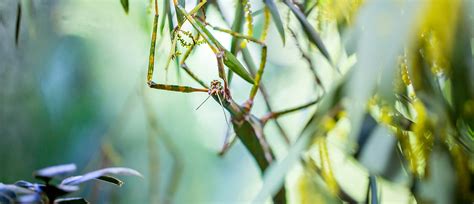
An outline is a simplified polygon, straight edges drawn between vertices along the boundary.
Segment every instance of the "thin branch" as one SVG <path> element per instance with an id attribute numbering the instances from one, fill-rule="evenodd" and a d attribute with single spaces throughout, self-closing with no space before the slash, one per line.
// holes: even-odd
<path id="1" fill-rule="evenodd" d="M 264 116 L 261 120 L 263 124 L 266 124 L 267 121 L 271 119 L 275 119 L 279 117 L 283 116 L 290 113 L 304 109 L 316 104 L 320 101 L 322 97 L 319 97 L 315 100 L 310 102 L 296 107 L 281 111 L 277 112 L 271 112 Z"/>
<path id="2" fill-rule="evenodd" d="M 301 54 L 303 58 L 308 63 L 309 67 L 308 67 L 312 74 L 317 84 L 322 88 L 323 92 L 325 92 L 324 85 L 323 87 L 322 82 L 319 76 L 315 70 L 314 71 L 314 67 L 315 67 L 311 58 L 306 52 L 304 52 L 300 44 L 299 43 L 295 32 L 288 26 L 288 28 L 291 34 L 295 41 L 296 46 Z"/>

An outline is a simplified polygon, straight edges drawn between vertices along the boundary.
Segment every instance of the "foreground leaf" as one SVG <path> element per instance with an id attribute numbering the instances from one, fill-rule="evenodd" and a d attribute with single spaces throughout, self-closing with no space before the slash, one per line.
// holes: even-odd
<path id="1" fill-rule="evenodd" d="M 113 180 L 111 176 L 103 177 L 109 174 L 120 175 L 133 176 L 137 176 L 142 177 L 142 175 L 137 171 L 132 169 L 119 167 L 114 167 L 112 168 L 107 168 L 95 171 L 79 176 L 70 177 L 65 179 L 60 183 L 63 185 L 75 185 L 94 179 L 98 179 L 109 182 L 114 183 L 124 183 L 120 181 L 111 181 Z"/>
<path id="2" fill-rule="evenodd" d="M 53 202 L 56 204 L 88 204 L 89 202 L 83 198 L 74 197 L 72 198 L 65 198 L 57 199 Z"/>
<path id="3" fill-rule="evenodd" d="M 248 82 L 252 84 L 254 83 L 254 80 L 237 58 L 233 54 L 226 50 L 224 52 L 224 64 L 230 69 L 241 77 Z"/>
<path id="4" fill-rule="evenodd" d="M 127 13 L 128 15 L 129 7 L 129 0 L 120 0 L 122 6 L 126 14 Z"/>
<path id="5" fill-rule="evenodd" d="M 30 195 L 26 195 L 20 196 L 15 199 L 15 203 L 40 203 L 42 202 L 40 194 L 28 194 Z"/>
<path id="6" fill-rule="evenodd" d="M 47 195 L 48 199 L 50 200 L 54 200 L 57 198 L 68 194 L 79 190 L 79 188 L 78 186 L 68 185 L 62 185 L 62 184 L 58 186 L 46 185 L 40 185 L 39 187 L 44 194 Z"/>
<path id="7" fill-rule="evenodd" d="M 53 166 L 41 169 L 35 172 L 34 175 L 35 178 L 40 179 L 46 182 L 48 182 L 54 177 L 63 175 L 71 173 L 75 171 L 76 171 L 76 165 L 74 164 L 63 164 L 65 165 L 61 165 Z"/>
<path id="8" fill-rule="evenodd" d="M 110 176 L 101 176 L 96 179 L 101 180 L 107 182 L 112 183 L 118 186 L 122 186 L 124 182 L 114 177 Z"/>
<path id="9" fill-rule="evenodd" d="M 182 12 L 179 12 L 179 7 L 184 8 L 185 8 L 185 0 L 178 0 L 178 5 L 175 5 L 175 11 L 177 19 L 178 24 L 182 24 L 184 22 L 185 18 L 185 17 Z"/>

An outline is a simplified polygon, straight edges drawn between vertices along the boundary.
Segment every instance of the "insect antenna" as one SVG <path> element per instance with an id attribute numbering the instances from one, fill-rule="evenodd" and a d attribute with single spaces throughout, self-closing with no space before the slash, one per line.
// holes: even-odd
<path id="1" fill-rule="evenodd" d="M 208 95 L 208 97 L 194 110 L 197 110 L 209 99 L 211 95 Z"/>
<path id="2" fill-rule="evenodd" d="M 219 100 L 219 102 L 221 106 L 225 119 L 226 122 L 228 126 L 229 129 L 230 127 L 230 125 L 226 115 L 225 112 L 222 101 L 218 93 L 217 96 Z"/>

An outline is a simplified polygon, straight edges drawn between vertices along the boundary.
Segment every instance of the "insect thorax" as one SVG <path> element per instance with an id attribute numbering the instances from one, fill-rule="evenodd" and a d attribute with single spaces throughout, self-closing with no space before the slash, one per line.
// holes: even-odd
<path id="1" fill-rule="evenodd" d="M 212 80 L 210 84 L 209 93 L 211 95 L 220 94 L 218 93 L 222 94 L 223 92 L 223 87 L 220 81 L 216 80 Z"/>

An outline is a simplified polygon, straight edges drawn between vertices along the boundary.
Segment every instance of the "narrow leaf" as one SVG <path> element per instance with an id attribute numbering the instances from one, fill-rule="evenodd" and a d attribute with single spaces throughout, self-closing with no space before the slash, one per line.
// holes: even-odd
<path id="1" fill-rule="evenodd" d="M 237 3 L 234 16 L 234 20 L 232 24 L 231 30 L 237 33 L 239 33 L 241 32 L 243 27 L 244 17 L 243 7 L 241 3 Z M 233 55 L 237 54 L 240 42 L 239 38 L 235 37 L 232 37 L 231 46 L 230 50 Z"/>
<path id="2" fill-rule="evenodd" d="M 174 25 L 172 11 L 171 13 L 171 8 L 168 8 L 167 13 L 168 25 L 168 29 L 170 36 L 173 36 Z M 168 7 L 171 7 L 171 5 L 168 5 Z"/>
<path id="3" fill-rule="evenodd" d="M 309 15 L 312 11 L 313 9 L 317 7 L 318 3 L 317 1 L 309 0 L 310 1 L 305 1 L 304 10 L 305 15 Z"/>
<path id="4" fill-rule="evenodd" d="M 26 181 L 21 180 L 14 183 L 16 184 L 13 185 L 24 188 L 28 188 L 29 189 L 34 187 L 34 184 L 31 183 Z"/>
<path id="5" fill-rule="evenodd" d="M 14 203 L 13 200 L 14 202 L 13 198 L 12 198 L 9 196 L 5 194 L 0 191 L 0 203 L 4 203 L 8 204 L 10 203 Z"/>
<path id="6" fill-rule="evenodd" d="M 69 192 L 67 193 L 73 192 L 79 190 L 79 187 L 78 186 L 70 185 L 64 185 L 60 184 L 62 185 L 56 186 L 56 188 L 65 192 Z"/>
<path id="7" fill-rule="evenodd" d="M 171 15 L 167 14 L 170 13 L 170 5 L 168 0 L 165 0 L 164 2 L 163 0 L 164 14 L 162 17 L 160 25 L 160 34 L 163 35 L 163 33 L 164 27 L 166 22 L 164 21 Z"/>
<path id="8" fill-rule="evenodd" d="M 76 165 L 74 164 L 66 164 L 62 165 L 53 166 L 45 168 L 39 170 L 34 173 L 34 177 L 45 181 L 48 181 L 52 178 L 56 176 L 64 175 L 75 171 L 76 169 Z"/>
<path id="9" fill-rule="evenodd" d="M 110 176 L 101 176 L 96 179 L 101 180 L 107 182 L 112 183 L 118 186 L 122 186 L 124 182 L 114 177 Z"/>
<path id="10" fill-rule="evenodd" d="M 15 33 L 15 42 L 17 46 L 18 46 L 20 31 L 21 26 L 21 22 L 22 10 L 21 1 L 18 1 L 17 12 L 16 28 Z"/>
<path id="11" fill-rule="evenodd" d="M 16 196 L 15 192 L 9 189 L 3 188 L 2 189 L 0 185 L 0 203 L 14 203 L 12 202 L 16 197 Z"/>
<path id="12" fill-rule="evenodd" d="M 371 199 L 370 199 L 372 204 L 378 204 L 378 195 L 376 177 L 374 175 L 370 175 L 369 180 L 369 188 L 371 193 Z"/>
<path id="13" fill-rule="evenodd" d="M 243 5 L 239 2 L 238 1 L 235 9 L 234 18 L 231 28 L 231 30 L 237 33 L 241 32 L 243 27 L 244 17 Z M 237 53 L 240 47 L 240 44 L 241 40 L 233 35 L 231 42 L 231 45 L 230 52 L 235 55 L 237 55 Z M 232 81 L 233 75 L 233 71 L 229 70 L 227 78 L 229 85 Z"/>
<path id="14" fill-rule="evenodd" d="M 1 184 L 0 182 L 0 192 L 6 194 L 32 194 L 35 192 L 28 189 L 14 185 L 9 185 Z"/>
<path id="15" fill-rule="evenodd" d="M 272 0 L 264 0 L 264 2 L 269 9 L 275 24 L 284 44 L 285 44 L 285 32 L 282 20 L 281 19 L 278 9 L 274 1 Z"/>
<path id="16" fill-rule="evenodd" d="M 136 176 L 143 177 L 140 173 L 135 170 L 127 168 L 118 167 L 114 167 L 112 168 L 107 168 L 91 172 L 88 173 L 81 176 L 77 176 L 71 177 L 65 179 L 60 183 L 63 185 L 75 185 L 94 179 L 100 179 L 98 178 L 108 174 L 121 175 L 132 176 Z"/>
<path id="17" fill-rule="evenodd" d="M 185 17 L 182 12 L 179 12 L 179 8 L 180 7 L 183 8 L 185 8 L 185 0 L 178 0 L 178 4 L 177 6 L 176 4 L 175 7 L 176 15 L 178 24 L 182 24 L 185 19 Z M 178 5 L 180 6 L 178 8 Z"/>
<path id="18" fill-rule="evenodd" d="M 75 197 L 71 197 L 73 198 L 65 198 L 57 199 L 53 202 L 56 204 L 88 204 L 89 202 L 83 198 Z"/>
<path id="19" fill-rule="evenodd" d="M 254 82 L 253 78 L 251 76 L 237 58 L 233 54 L 226 50 L 224 50 L 224 64 L 230 69 L 245 80 L 250 83 L 253 84 Z"/>
<path id="20" fill-rule="evenodd" d="M 122 6 L 126 14 L 128 14 L 129 8 L 129 0 L 120 0 Z"/>
<path id="21" fill-rule="evenodd" d="M 332 64 L 332 62 L 329 54 L 319 35 L 307 20 L 305 15 L 290 1 L 286 0 L 283 2 L 287 5 L 297 18 L 304 30 L 306 35 L 310 41 L 312 43 L 316 46 L 327 60 Z"/>

